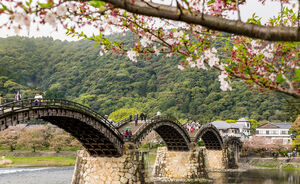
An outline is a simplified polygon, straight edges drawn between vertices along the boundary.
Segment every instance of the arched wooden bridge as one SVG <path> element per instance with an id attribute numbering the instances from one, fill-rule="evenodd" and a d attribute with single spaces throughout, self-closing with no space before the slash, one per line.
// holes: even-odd
<path id="1" fill-rule="evenodd" d="M 80 141 L 85 148 L 91 155 L 98 156 L 107 156 L 118 157 L 123 154 L 123 147 L 125 142 L 131 142 L 138 144 L 147 134 L 153 130 L 157 132 L 164 141 L 169 150 L 178 151 L 187 151 L 191 149 L 192 143 L 197 142 L 201 137 L 207 149 L 221 150 L 223 147 L 223 140 L 218 131 L 213 125 L 209 124 L 201 127 L 196 134 L 192 138 L 187 131 L 175 118 L 168 116 L 156 116 L 142 123 L 139 123 L 139 127 L 134 131 L 132 136 L 128 137 L 120 133 L 120 130 L 124 127 L 128 125 L 128 121 L 113 124 L 96 112 L 87 107 L 77 103 L 63 99 L 46 99 L 36 102 L 33 98 L 21 101 L 4 104 L 0 107 L 0 130 L 4 130 L 10 126 L 14 126 L 20 123 L 35 119 L 41 119 L 51 123 L 63 129 Z"/>

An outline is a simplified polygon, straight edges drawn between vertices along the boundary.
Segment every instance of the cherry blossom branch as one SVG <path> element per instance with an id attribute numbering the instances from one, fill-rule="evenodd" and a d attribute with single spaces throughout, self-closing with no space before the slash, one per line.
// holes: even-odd
<path id="1" fill-rule="evenodd" d="M 146 3 L 141 0 L 135 0 L 133 4 L 131 0 L 102 0 L 105 2 L 112 4 L 115 8 L 119 8 L 127 10 L 129 12 L 138 14 L 143 15 L 156 17 L 163 18 L 171 20 L 181 21 L 190 24 L 194 24 L 204 26 L 210 29 L 216 30 L 249 37 L 254 38 L 271 41 L 300 41 L 300 32 L 297 27 L 287 27 L 279 26 L 281 27 L 268 26 L 256 25 L 258 24 L 245 23 L 238 21 L 226 19 L 218 16 L 203 14 L 203 16 L 197 16 L 197 14 L 192 14 L 187 12 L 182 15 L 179 14 L 177 7 L 174 7 L 150 2 Z M 152 8 L 151 6 L 156 7 L 157 8 Z M 152 4 L 150 6 L 148 4 Z"/>

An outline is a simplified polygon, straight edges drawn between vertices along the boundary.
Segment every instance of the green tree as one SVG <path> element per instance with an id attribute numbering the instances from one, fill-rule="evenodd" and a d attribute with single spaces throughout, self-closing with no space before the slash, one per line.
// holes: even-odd
<path id="1" fill-rule="evenodd" d="M 138 114 L 142 113 L 140 111 L 134 108 L 127 109 L 123 108 L 121 109 L 120 109 L 111 113 L 108 118 L 114 120 L 112 121 L 117 122 L 125 118 L 129 117 L 129 115 L 135 116 L 133 115 L 137 113 Z"/>

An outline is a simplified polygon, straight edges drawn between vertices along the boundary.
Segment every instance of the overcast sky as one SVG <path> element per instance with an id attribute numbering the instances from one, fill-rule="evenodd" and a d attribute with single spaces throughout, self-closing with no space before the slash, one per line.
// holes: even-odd
<path id="1" fill-rule="evenodd" d="M 240 7 L 241 13 L 242 21 L 246 21 L 254 12 L 257 16 L 262 17 L 262 22 L 266 22 L 269 18 L 278 15 L 278 12 L 280 12 L 280 3 L 278 2 L 267 2 L 265 6 L 263 6 L 255 0 L 247 0 L 247 4 Z M 38 37 L 45 36 L 50 36 L 56 39 L 66 40 L 73 41 L 78 39 L 66 36 L 65 33 L 66 32 L 64 29 L 60 28 L 58 32 L 53 29 L 52 27 L 48 26 L 40 26 L 40 31 L 38 32 L 34 30 L 36 30 L 36 26 L 31 26 L 31 29 L 29 33 L 26 31 L 21 31 L 19 35 L 22 36 Z M 15 35 L 14 31 L 10 30 L 0 29 L 0 37 L 4 37 L 11 36 Z M 84 31 L 88 33 L 92 33 L 90 28 L 86 28 Z M 290 2 L 296 2 L 298 1 L 296 0 L 290 0 Z M 297 10 L 298 9 L 297 2 L 296 4 L 295 10 Z M 168 0 L 163 0 L 166 1 L 170 1 Z M 94 33 L 97 34 L 97 32 Z"/>

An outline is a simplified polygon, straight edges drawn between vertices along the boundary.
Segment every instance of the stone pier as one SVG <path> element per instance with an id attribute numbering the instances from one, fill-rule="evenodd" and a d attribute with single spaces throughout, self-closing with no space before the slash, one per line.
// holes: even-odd
<path id="1" fill-rule="evenodd" d="M 123 156 L 118 158 L 114 157 L 93 157 L 88 154 L 88 152 L 82 150 L 77 152 L 77 158 L 73 177 L 72 184 L 131 184 L 133 183 L 138 184 L 145 183 L 146 175 L 144 165 L 144 153 L 133 150 L 129 150 L 125 151 Z"/>
<path id="2" fill-rule="evenodd" d="M 168 151 L 166 147 L 160 147 L 157 151 L 156 161 L 153 170 L 153 174 L 154 180 L 161 181 L 179 181 L 184 180 L 182 181 L 192 180 L 190 181 L 197 180 L 202 180 L 208 176 L 205 169 L 203 153 L 203 149 L 195 149 L 191 151 L 182 152 L 174 151 Z"/>
<path id="3" fill-rule="evenodd" d="M 227 169 L 237 169 L 238 167 L 238 163 L 240 151 L 238 150 L 241 149 L 237 146 L 230 146 L 224 149 L 224 151 L 225 159 L 224 157 L 225 161 L 225 164 Z"/>
<path id="4" fill-rule="evenodd" d="M 224 150 L 209 150 L 205 149 L 204 154 L 206 169 L 206 170 L 211 171 L 218 171 L 223 170 L 227 168 L 226 163 L 227 165 L 226 159 L 227 161 L 226 156 Z"/>
<path id="5" fill-rule="evenodd" d="M 239 152 L 237 150 L 229 148 L 225 148 L 221 150 L 209 150 L 205 149 L 204 154 L 206 169 L 208 171 L 221 171 L 227 169 L 234 169 L 238 168 L 238 156 Z"/>

